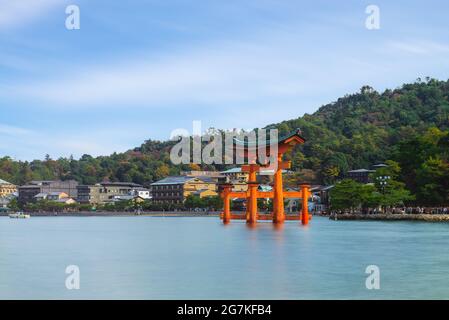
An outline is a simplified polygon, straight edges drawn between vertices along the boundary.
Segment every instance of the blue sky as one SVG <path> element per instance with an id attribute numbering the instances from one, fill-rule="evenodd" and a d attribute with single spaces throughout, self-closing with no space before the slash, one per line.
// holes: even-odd
<path id="1" fill-rule="evenodd" d="M 204 128 L 254 128 L 314 112 L 322 105 L 359 90 L 362 85 L 370 85 L 379 90 L 396 87 L 403 83 L 428 76 L 444 80 L 449 79 L 449 4 L 445 1 L 363 1 L 201 0 L 106 1 L 102 0 L 0 0 L 0 156 L 7 155 L 23 160 L 42 158 L 48 153 L 53 157 L 88 154 L 101 155 L 124 151 L 139 145 L 148 138 L 166 140 L 174 129 L 185 128 L 191 131 L 193 120 L 201 120 Z M 70 4 L 78 4 L 81 14 L 81 30 L 65 29 L 66 7 Z M 380 30 L 365 29 L 366 7 L 372 3 L 380 8 Z"/>

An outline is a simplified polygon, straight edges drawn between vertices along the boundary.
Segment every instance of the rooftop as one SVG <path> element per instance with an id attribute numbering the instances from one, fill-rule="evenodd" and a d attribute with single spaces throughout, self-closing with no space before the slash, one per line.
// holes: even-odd
<path id="1" fill-rule="evenodd" d="M 375 170 L 361 169 L 357 169 L 355 170 L 351 170 L 347 172 L 350 173 L 360 173 L 371 172 L 375 172 Z"/>
<path id="2" fill-rule="evenodd" d="M 235 167 L 221 172 L 222 174 L 237 173 L 243 172 L 242 171 L 241 167 Z M 274 174 L 274 170 L 272 169 L 261 168 L 258 173 L 259 174 Z M 291 171 L 284 169 L 282 169 L 282 173 L 290 173 Z"/>
<path id="3" fill-rule="evenodd" d="M 197 190 L 191 193 L 194 195 L 202 195 L 200 194 L 206 191 L 209 191 L 209 189 L 199 189 L 201 190 Z"/>
<path id="4" fill-rule="evenodd" d="M 222 174 L 235 173 L 239 173 L 241 172 L 241 168 L 239 167 L 234 167 L 236 168 L 232 168 L 224 171 L 219 172 Z"/>
<path id="5" fill-rule="evenodd" d="M 260 191 L 268 192 L 273 190 L 272 186 L 268 185 L 259 185 L 258 188 L 259 192 Z"/>
<path id="6" fill-rule="evenodd" d="M 9 182 L 2 179 L 0 179 L 0 186 L 2 184 L 11 185 L 13 184 Z"/>
<path id="7" fill-rule="evenodd" d="M 58 196 L 62 194 L 67 194 L 64 192 L 48 192 L 47 194 L 51 196 Z"/>
<path id="8" fill-rule="evenodd" d="M 212 177 L 208 177 L 200 176 L 202 177 L 182 176 L 170 176 L 165 178 L 151 184 L 152 186 L 155 185 L 160 185 L 179 184 L 183 184 L 189 181 L 197 179 L 202 181 L 205 182 L 214 182 L 214 180 L 210 178 Z"/>
<path id="9" fill-rule="evenodd" d="M 48 194 L 46 193 L 39 193 L 35 195 L 34 198 L 46 198 Z"/>
<path id="10" fill-rule="evenodd" d="M 101 185 L 104 186 L 119 186 L 136 187 L 142 187 L 142 185 L 131 182 L 102 182 Z"/>
<path id="11" fill-rule="evenodd" d="M 266 143 L 262 145 L 260 145 L 261 147 L 266 146 L 274 145 L 277 144 L 281 144 L 285 142 L 290 142 L 292 138 L 296 138 L 299 139 L 300 143 L 305 143 L 305 138 L 301 136 L 303 135 L 301 131 L 298 127 L 297 129 L 291 132 L 272 141 L 270 140 L 270 136 L 268 133 Z M 245 140 L 243 141 L 236 138 L 233 139 L 235 145 L 238 146 L 248 147 L 249 146 L 259 146 L 257 141 L 253 142 L 249 143 L 251 142 Z"/>
<path id="12" fill-rule="evenodd" d="M 19 186 L 19 189 L 28 188 L 38 188 L 42 187 L 40 185 L 28 184 L 26 185 Z"/>

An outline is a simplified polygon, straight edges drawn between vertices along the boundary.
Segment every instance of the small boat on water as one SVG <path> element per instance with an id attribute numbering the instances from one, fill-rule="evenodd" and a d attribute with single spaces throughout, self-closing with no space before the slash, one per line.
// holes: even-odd
<path id="1" fill-rule="evenodd" d="M 25 214 L 22 212 L 15 212 L 17 213 L 13 213 L 9 214 L 10 219 L 11 218 L 15 218 L 20 219 L 30 218 L 30 215 L 29 214 Z"/>

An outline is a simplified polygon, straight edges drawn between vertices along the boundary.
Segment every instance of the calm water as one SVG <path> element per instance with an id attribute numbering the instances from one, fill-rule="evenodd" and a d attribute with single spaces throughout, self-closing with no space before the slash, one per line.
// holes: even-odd
<path id="1" fill-rule="evenodd" d="M 278 299 L 337 298 L 341 299 L 358 298 L 367 299 L 390 298 L 449 298 L 449 224 L 406 222 L 387 222 L 331 221 L 316 216 L 306 229 L 295 222 L 287 222 L 281 230 L 275 230 L 271 223 L 260 223 L 256 229 L 248 229 L 244 222 L 234 222 L 228 226 L 223 226 L 218 218 L 94 217 L 33 217 L 25 221 L 0 217 L 0 298 L 68 299 L 75 298 L 194 299 Z M 365 267 L 372 264 L 377 265 L 381 273 L 381 290 L 367 290 L 365 286 Z M 65 285 L 65 267 L 72 264 L 80 266 L 80 290 L 66 290 Z"/>

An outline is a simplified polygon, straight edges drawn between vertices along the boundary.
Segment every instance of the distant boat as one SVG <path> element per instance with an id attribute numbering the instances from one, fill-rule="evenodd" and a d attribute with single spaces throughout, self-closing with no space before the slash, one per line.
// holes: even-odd
<path id="1" fill-rule="evenodd" d="M 30 215 L 29 214 L 25 214 L 22 212 L 15 212 L 17 213 L 13 213 L 9 214 L 9 217 L 12 218 L 23 219 L 30 218 Z"/>

